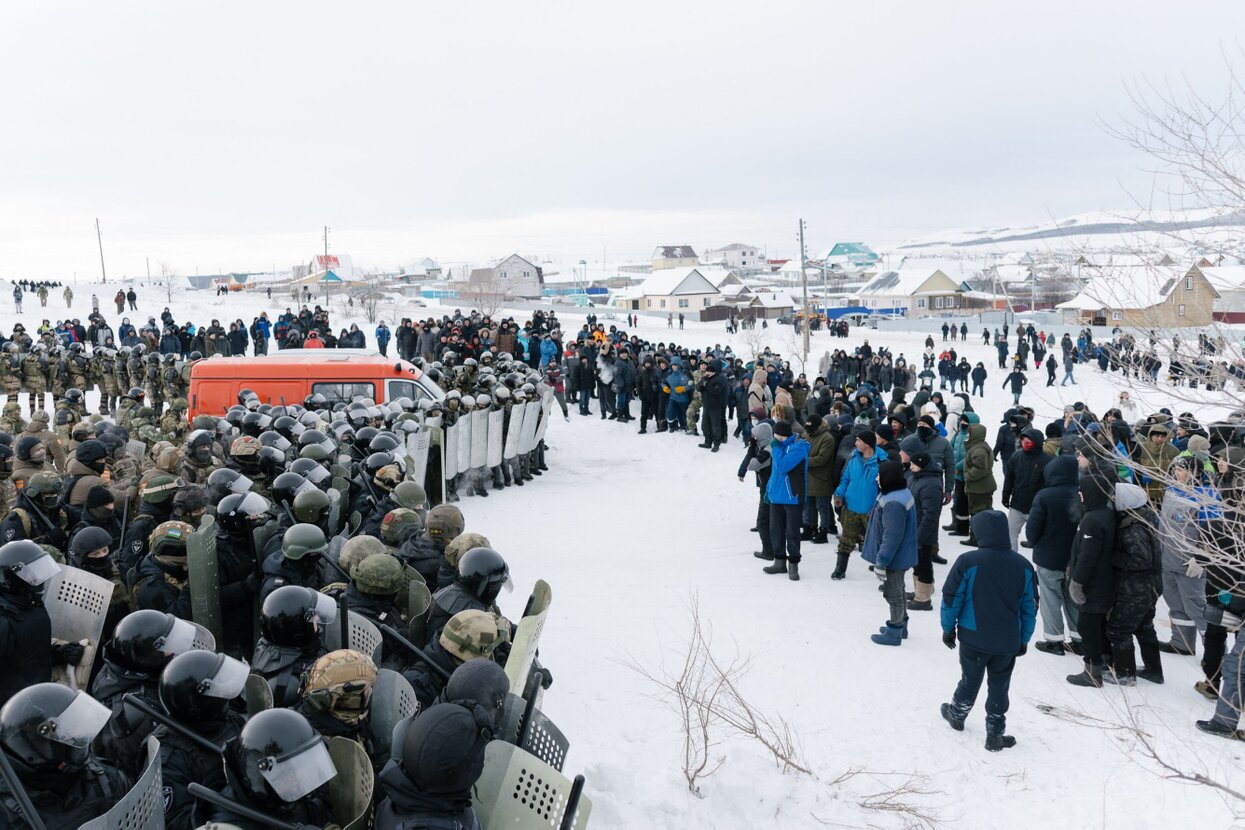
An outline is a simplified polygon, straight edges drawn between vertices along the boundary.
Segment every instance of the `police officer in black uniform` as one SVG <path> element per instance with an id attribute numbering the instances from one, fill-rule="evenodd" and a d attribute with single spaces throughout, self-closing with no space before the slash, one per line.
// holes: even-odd
<path id="1" fill-rule="evenodd" d="M 251 663 L 253 672 L 264 677 L 272 690 L 275 707 L 293 706 L 298 702 L 303 674 L 317 658 L 326 653 L 320 632 L 336 619 L 337 607 L 331 598 L 313 589 L 295 585 L 286 585 L 275 590 L 264 600 L 260 618 L 260 634 Z"/>
<path id="2" fill-rule="evenodd" d="M 82 659 L 84 650 L 80 644 L 74 643 L 54 648 L 52 644 L 50 619 L 42 601 L 47 581 L 62 571 L 60 565 L 36 543 L 28 540 L 18 540 L 0 546 L 0 667 L 0 706 L 25 687 L 50 681 L 53 662 L 76 664 Z"/>
<path id="3" fill-rule="evenodd" d="M 107 708 L 83 692 L 77 692 L 59 684 L 37 683 L 14 695 L 0 712 L 0 750 L 6 754 L 41 820 L 47 829 L 74 828 L 105 813 L 129 791 L 131 783 L 125 774 L 107 761 L 92 754 L 90 745 L 109 717 Z M 19 809 L 17 798 L 0 779 L 0 828 L 32 828 Z"/>

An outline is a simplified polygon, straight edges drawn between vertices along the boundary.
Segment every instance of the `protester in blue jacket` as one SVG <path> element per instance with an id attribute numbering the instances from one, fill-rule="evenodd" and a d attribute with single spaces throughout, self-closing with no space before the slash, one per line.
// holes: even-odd
<path id="1" fill-rule="evenodd" d="M 804 502 L 807 491 L 807 463 L 811 447 L 807 441 L 794 435 L 790 421 L 780 420 L 774 424 L 771 445 L 771 474 L 766 486 L 766 499 L 770 506 L 771 539 L 775 560 L 763 569 L 766 574 L 787 573 L 791 581 L 799 581 L 798 566 L 801 560 L 800 539 Z"/>
<path id="2" fill-rule="evenodd" d="M 379 351 L 383 355 L 387 356 L 387 348 L 391 338 L 391 331 L 382 319 L 375 330 L 375 335 Z"/>
<path id="3" fill-rule="evenodd" d="M 666 417 L 670 425 L 669 429 L 671 433 L 681 434 L 687 430 L 687 411 L 693 389 L 691 378 L 684 369 L 681 358 L 673 357 L 671 364 L 671 369 L 665 380 L 663 390 L 668 396 L 668 401 Z"/>
<path id="4" fill-rule="evenodd" d="M 1016 745 L 1015 737 L 1005 735 L 1010 680 L 1016 657 L 1025 654 L 1035 626 L 1038 598 L 1034 568 L 1025 558 L 1010 548 L 1010 537 L 1006 515 L 996 510 L 986 510 L 972 516 L 971 527 L 979 548 L 958 556 L 945 581 L 941 611 L 944 645 L 954 650 L 959 635 L 961 678 L 950 702 L 941 705 L 941 713 L 955 731 L 963 731 L 965 719 L 974 705 L 984 677 L 988 675 L 986 711 L 986 750 L 999 751 Z"/>
<path id="5" fill-rule="evenodd" d="M 840 512 L 840 530 L 836 567 L 830 578 L 837 580 L 843 579 L 850 556 L 856 545 L 864 537 L 869 514 L 878 496 L 877 472 L 879 463 L 887 459 L 886 450 L 876 447 L 876 434 L 869 427 L 858 427 L 854 438 L 845 435 L 843 441 L 854 440 L 855 448 L 843 468 L 839 483 L 834 493 L 833 500 L 835 506 Z"/>
<path id="6" fill-rule="evenodd" d="M 880 494 L 870 514 L 862 551 L 863 558 L 874 566 L 875 573 L 883 583 L 883 595 L 889 606 L 891 616 L 879 633 L 872 635 L 872 642 L 897 647 L 907 632 L 908 619 L 905 592 L 906 571 L 917 564 L 917 519 L 914 499 L 907 487 L 902 464 L 898 458 L 884 460 L 878 466 L 878 486 Z"/>

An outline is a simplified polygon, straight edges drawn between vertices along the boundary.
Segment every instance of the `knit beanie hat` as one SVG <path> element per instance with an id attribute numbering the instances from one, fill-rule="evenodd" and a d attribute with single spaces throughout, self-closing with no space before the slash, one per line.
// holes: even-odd
<path id="1" fill-rule="evenodd" d="M 773 426 L 773 432 L 776 437 L 784 438 L 792 435 L 793 433 L 791 423 L 785 420 L 780 420 Z"/>
<path id="2" fill-rule="evenodd" d="M 88 510 L 115 503 L 115 498 L 112 492 L 106 487 L 102 485 L 95 485 L 88 492 L 86 498 L 85 506 Z"/>
<path id="3" fill-rule="evenodd" d="M 930 453 L 924 451 L 920 451 L 910 456 L 910 464 L 924 471 L 931 463 L 931 457 Z"/>
<path id="4" fill-rule="evenodd" d="M 872 448 L 876 446 L 876 436 L 872 430 L 865 429 L 859 432 L 856 437 Z"/>

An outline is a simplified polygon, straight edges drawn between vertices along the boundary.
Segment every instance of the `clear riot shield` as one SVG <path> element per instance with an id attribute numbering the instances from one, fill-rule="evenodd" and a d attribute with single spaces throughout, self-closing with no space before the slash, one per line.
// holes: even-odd
<path id="1" fill-rule="evenodd" d="M 513 405 L 510 411 L 510 419 L 503 444 L 503 458 L 507 460 L 515 458 L 519 451 L 519 436 L 522 431 L 525 410 L 525 406 Z"/>
<path id="2" fill-rule="evenodd" d="M 447 480 L 454 478 L 460 471 L 458 464 L 459 454 L 458 444 L 462 429 L 460 423 L 458 421 L 444 430 L 445 439 L 444 446 L 443 477 Z"/>
<path id="3" fill-rule="evenodd" d="M 62 571 L 50 580 L 44 595 L 44 604 L 51 622 L 51 635 L 53 639 L 85 644 L 85 652 L 79 666 L 73 668 L 72 674 L 69 666 L 54 668 L 54 680 L 75 689 L 86 689 L 92 665 L 99 648 L 106 617 L 114 591 L 114 584 L 109 580 L 71 566 L 62 566 Z"/>
<path id="4" fill-rule="evenodd" d="M 510 681 L 510 688 L 517 691 L 525 689 L 528 678 L 552 599 L 551 587 L 542 580 L 538 580 L 533 590 L 529 604 L 524 616 L 519 622 L 514 635 L 511 650 L 504 668 Z"/>
<path id="5" fill-rule="evenodd" d="M 147 758 L 143 771 L 134 786 L 106 813 L 81 825 L 79 830 L 164 830 L 164 800 L 161 765 L 159 758 L 159 741 L 153 737 L 148 737 L 145 742 Z"/>
<path id="6" fill-rule="evenodd" d="M 472 431 L 471 454 L 471 469 L 476 469 L 486 466 L 488 445 L 490 419 L 489 418 L 490 412 L 485 409 L 478 409 L 472 413 L 472 421 L 471 425 Z"/>
<path id="7" fill-rule="evenodd" d="M 372 735 L 374 753 L 378 755 L 388 754 L 394 729 L 398 722 L 414 715 L 419 709 L 419 703 L 411 685 L 400 673 L 386 669 L 380 669 L 374 685 L 369 710 L 368 727 Z"/>
<path id="8" fill-rule="evenodd" d="M 418 483 L 427 490 L 425 482 L 428 463 L 428 457 L 431 444 L 431 436 L 426 432 L 421 431 L 408 436 L 406 442 L 408 457 L 407 478 Z"/>
<path id="9" fill-rule="evenodd" d="M 328 783 L 329 801 L 338 822 L 344 830 L 365 830 L 370 824 L 371 808 L 374 786 L 374 774 L 368 754 L 357 741 L 338 736 L 327 739 L 327 748 L 338 773 Z"/>
<path id="10" fill-rule="evenodd" d="M 273 708 L 274 701 L 271 687 L 265 678 L 257 674 L 252 674 L 247 677 L 245 688 L 245 696 L 248 718 L 252 717 L 260 712 Z"/>
<path id="11" fill-rule="evenodd" d="M 572 782 L 560 772 L 517 746 L 494 739 L 486 747 L 484 767 L 473 792 L 473 806 L 483 830 L 496 830 L 503 827 L 515 830 L 534 830 L 561 827 L 566 812 L 571 808 Z M 571 828 L 581 830 L 586 827 L 591 811 L 591 801 L 582 793 L 575 808 L 576 812 Z"/>
<path id="12" fill-rule="evenodd" d="M 502 462 L 504 434 L 504 420 L 505 412 L 501 408 L 488 413 L 488 435 L 486 451 L 486 466 L 491 468 L 499 466 Z"/>
<path id="13" fill-rule="evenodd" d="M 213 516 L 205 514 L 200 524 L 187 541 L 187 566 L 190 586 L 193 620 L 208 630 L 218 642 L 222 640 L 222 615 L 219 592 L 218 564 L 216 546 L 217 527 Z"/>
<path id="14" fill-rule="evenodd" d="M 542 404 L 538 401 L 530 401 L 524 407 L 524 415 L 521 432 L 519 436 L 518 451 L 521 454 L 529 452 L 535 447 L 535 433 L 538 423 Z"/>
<path id="15" fill-rule="evenodd" d="M 471 462 L 473 433 L 471 428 L 472 420 L 469 413 L 467 417 L 460 416 L 455 426 L 458 430 L 457 459 L 457 472 L 461 475 L 472 468 Z"/>
<path id="16" fill-rule="evenodd" d="M 539 443 L 544 437 L 547 430 L 555 400 L 553 393 L 550 390 L 545 396 L 541 404 L 541 414 L 539 423 L 536 431 L 534 444 Z"/>

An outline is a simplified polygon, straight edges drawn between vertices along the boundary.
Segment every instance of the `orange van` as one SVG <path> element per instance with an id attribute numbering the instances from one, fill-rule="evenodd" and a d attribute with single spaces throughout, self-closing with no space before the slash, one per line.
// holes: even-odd
<path id="1" fill-rule="evenodd" d="M 202 413 L 220 417 L 237 402 L 240 389 L 251 389 L 263 402 L 275 405 L 302 403 L 307 396 L 321 392 L 331 404 L 349 401 L 356 396 L 364 396 L 380 403 L 406 397 L 416 402 L 422 399 L 443 400 L 444 392 L 419 369 L 409 362 L 363 350 L 291 349 L 260 357 L 209 358 L 199 361 L 192 368 L 188 398 L 190 419 Z"/>

